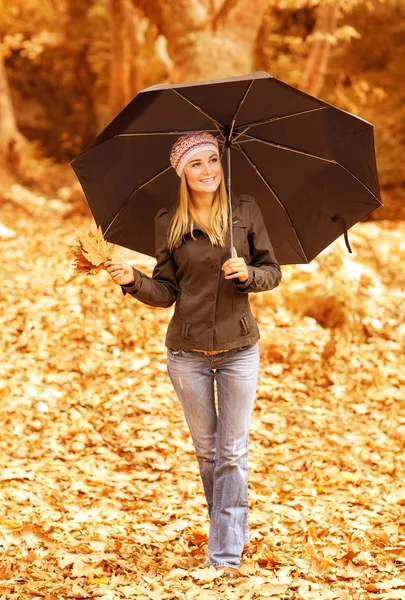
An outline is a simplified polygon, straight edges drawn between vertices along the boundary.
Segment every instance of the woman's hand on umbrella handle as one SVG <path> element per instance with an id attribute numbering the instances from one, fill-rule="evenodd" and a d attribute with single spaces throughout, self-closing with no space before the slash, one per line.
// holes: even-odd
<path id="1" fill-rule="evenodd" d="M 120 262 L 106 261 L 103 266 L 103 267 L 109 274 L 113 282 L 118 285 L 130 285 L 134 283 L 134 277 L 133 270 L 132 266 L 124 262 Z"/>
<path id="2" fill-rule="evenodd" d="M 247 280 L 249 275 L 246 263 L 243 257 L 238 257 L 236 250 L 234 247 L 234 258 L 230 258 L 223 264 L 221 268 L 224 273 L 225 279 L 233 279 L 237 278 L 243 282 Z"/>

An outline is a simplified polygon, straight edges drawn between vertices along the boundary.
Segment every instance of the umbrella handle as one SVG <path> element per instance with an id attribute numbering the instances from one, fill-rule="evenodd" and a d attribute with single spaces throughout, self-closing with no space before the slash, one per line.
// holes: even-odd
<path id="1" fill-rule="evenodd" d="M 349 253 L 353 253 L 349 242 L 348 234 L 348 230 L 346 228 L 346 226 L 345 221 L 343 217 L 339 215 L 335 215 L 331 217 L 332 222 L 335 222 L 339 220 L 342 222 L 344 230 L 343 231 L 344 238 L 347 249 Z"/>
<path id="2" fill-rule="evenodd" d="M 349 253 L 352 253 L 352 250 L 349 241 L 348 235 L 348 231 L 346 229 L 344 232 L 344 238 L 346 245 L 347 248 Z"/>

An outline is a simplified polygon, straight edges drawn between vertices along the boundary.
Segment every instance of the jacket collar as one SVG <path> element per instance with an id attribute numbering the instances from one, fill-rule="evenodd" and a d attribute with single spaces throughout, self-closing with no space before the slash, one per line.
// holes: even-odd
<path id="1" fill-rule="evenodd" d="M 241 199 L 239 195 L 231 191 L 231 197 L 232 211 L 233 217 L 240 216 L 238 212 L 234 215 L 233 211 L 239 207 L 241 203 Z M 170 208 L 169 215 L 169 223 L 177 207 L 177 203 Z M 183 236 L 187 235 L 191 233 L 191 228 L 189 223 L 187 228 L 183 234 Z M 180 237 L 174 247 L 179 247 L 183 241 L 182 237 Z M 194 226 L 194 231 L 198 230 L 203 231 L 196 223 Z"/>

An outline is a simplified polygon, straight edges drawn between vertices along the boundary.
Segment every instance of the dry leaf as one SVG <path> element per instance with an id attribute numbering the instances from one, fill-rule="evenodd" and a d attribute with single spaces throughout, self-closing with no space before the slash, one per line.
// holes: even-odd
<path id="1" fill-rule="evenodd" d="M 199 568 L 195 569 L 189 573 L 194 580 L 201 584 L 209 583 L 221 576 L 221 571 L 217 570 L 213 567 L 207 567 L 205 568 Z"/>
<path id="2" fill-rule="evenodd" d="M 104 262 L 111 260 L 114 248 L 114 244 L 109 243 L 104 239 L 101 227 L 99 225 L 95 235 L 90 231 L 77 239 L 77 244 L 70 246 L 70 250 L 75 258 L 73 265 L 76 273 L 85 273 L 89 275 L 97 274 L 103 267 Z"/>
<path id="3" fill-rule="evenodd" d="M 83 598 L 87 598 L 90 596 L 89 595 L 84 588 L 83 588 L 79 585 L 75 583 L 72 586 L 72 594 L 74 598 L 78 598 L 78 599 Z"/>
<path id="4" fill-rule="evenodd" d="M 289 586 L 286 584 L 271 584 L 269 585 L 263 585 L 260 590 L 260 593 L 263 598 L 267 597 L 278 596 L 283 593 L 286 592 Z"/>
<path id="5" fill-rule="evenodd" d="M 169 580 L 174 579 L 179 579 L 190 576 L 187 570 L 179 568 L 175 568 L 171 570 L 165 575 L 165 579 Z"/>
<path id="6" fill-rule="evenodd" d="M 204 542 L 207 542 L 208 538 L 208 536 L 206 530 L 201 528 L 195 528 L 190 531 L 190 540 L 191 540 L 193 544 L 198 545 Z"/>

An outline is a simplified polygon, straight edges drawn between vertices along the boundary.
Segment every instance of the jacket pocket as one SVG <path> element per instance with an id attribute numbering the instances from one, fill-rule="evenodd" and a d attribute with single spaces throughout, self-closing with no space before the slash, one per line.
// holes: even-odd
<path id="1" fill-rule="evenodd" d="M 190 324 L 188 323 L 183 323 L 182 328 L 182 338 L 185 339 L 189 339 L 189 332 Z"/>
<path id="2" fill-rule="evenodd" d="M 243 316 L 240 320 L 240 322 L 242 330 L 242 335 L 248 335 L 250 332 L 250 325 L 248 321 L 246 316 Z"/>
<path id="3" fill-rule="evenodd" d="M 250 256 L 250 248 L 248 238 L 248 227 L 244 224 L 238 219 L 236 223 L 234 221 L 233 228 L 233 244 L 237 251 L 238 256 L 244 257 L 247 263 Z"/>

